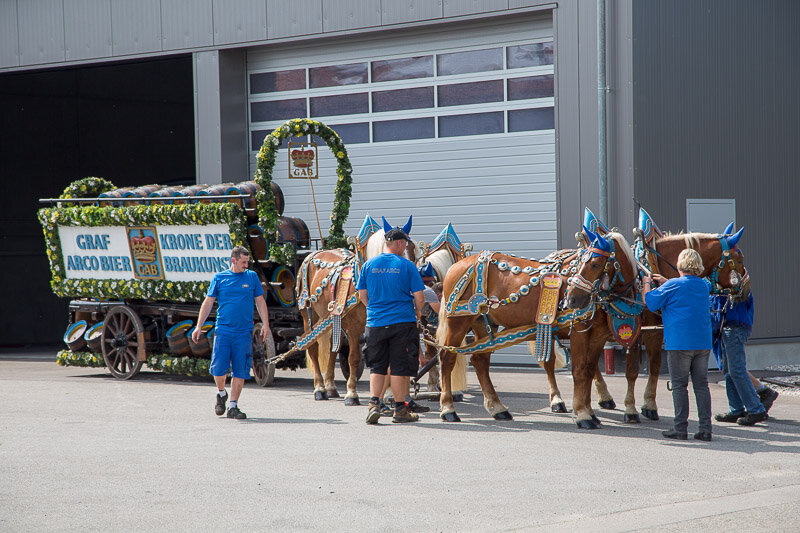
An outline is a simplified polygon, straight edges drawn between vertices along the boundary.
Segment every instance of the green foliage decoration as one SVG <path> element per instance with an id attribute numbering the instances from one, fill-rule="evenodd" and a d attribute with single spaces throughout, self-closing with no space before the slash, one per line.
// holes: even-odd
<path id="1" fill-rule="evenodd" d="M 148 355 L 145 364 L 152 370 L 173 374 L 179 374 L 193 376 L 210 376 L 209 370 L 211 361 L 207 359 L 163 353 L 153 353 Z M 62 350 L 57 354 L 56 363 L 61 366 L 93 367 L 102 368 L 106 367 L 103 355 L 89 352 L 73 352 L 69 350 Z"/>
<path id="2" fill-rule="evenodd" d="M 62 297 L 78 297 L 104 299 L 126 299 L 159 300 L 186 302 L 199 302 L 204 300 L 210 282 L 182 282 L 161 280 L 77 279 L 67 279 L 57 226 L 123 226 L 228 224 L 232 245 L 248 246 L 244 213 L 240 207 L 231 203 L 210 203 L 212 204 L 142 205 L 119 207 L 99 207 L 95 206 L 43 208 L 39 210 L 38 217 L 43 229 L 47 254 L 51 268 L 51 286 L 54 293 Z"/>
<path id="3" fill-rule="evenodd" d="M 284 139 L 301 136 L 315 135 L 324 140 L 337 160 L 337 180 L 334 192 L 334 203 L 330 218 L 331 222 L 330 231 L 324 245 L 325 249 L 345 247 L 347 242 L 343 227 L 349 215 L 350 201 L 352 190 L 352 167 L 344 144 L 338 134 L 333 129 L 318 121 L 305 118 L 289 120 L 266 136 L 257 156 L 257 169 L 254 180 L 262 187 L 257 196 L 259 220 L 265 236 L 270 243 L 270 260 L 287 265 L 292 265 L 295 251 L 291 244 L 276 244 L 278 233 L 277 223 L 278 215 L 273 194 L 270 187 L 277 151 L 282 145 Z"/>
<path id="4" fill-rule="evenodd" d="M 72 182 L 64 190 L 59 198 L 65 199 L 76 198 L 93 198 L 97 197 L 101 194 L 117 188 L 111 181 L 101 177 L 87 177 Z"/>

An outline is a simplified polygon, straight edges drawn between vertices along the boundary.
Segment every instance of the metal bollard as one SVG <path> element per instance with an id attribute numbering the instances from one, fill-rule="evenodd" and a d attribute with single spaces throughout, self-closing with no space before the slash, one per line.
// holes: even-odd
<path id="1" fill-rule="evenodd" d="M 604 347 L 604 355 L 605 371 L 606 375 L 615 375 L 614 347 L 606 343 Z"/>

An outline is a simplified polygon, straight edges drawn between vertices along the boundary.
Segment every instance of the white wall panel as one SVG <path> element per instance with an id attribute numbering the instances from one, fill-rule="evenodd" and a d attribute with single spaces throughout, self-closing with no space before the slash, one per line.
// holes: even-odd
<path id="1" fill-rule="evenodd" d="M 16 66 L 19 65 L 18 30 L 16 0 L 0 0 L 0 68 Z"/>
<path id="2" fill-rule="evenodd" d="M 239 0 L 232 2 L 228 0 L 213 0 L 214 45 L 264 40 L 267 38 L 266 19 L 266 4 L 264 0 Z"/>
<path id="3" fill-rule="evenodd" d="M 294 0 L 290 2 L 283 0 L 267 0 L 267 33 L 269 39 L 273 39 L 292 36 L 319 33 L 323 32 L 322 15 L 322 0 Z"/>
<path id="4" fill-rule="evenodd" d="M 115 56 L 157 51 L 161 51 L 162 47 L 161 14 L 161 7 L 160 0 L 138 0 L 134 2 L 127 0 L 112 0 L 112 34 L 113 52 Z"/>
<path id="5" fill-rule="evenodd" d="M 174 50 L 213 45 L 213 13 L 211 0 L 161 0 L 162 32 L 162 49 L 167 50 Z"/>
<path id="6" fill-rule="evenodd" d="M 39 64 L 60 61 L 64 61 L 64 21 L 62 0 L 29 0 L 18 3 L 19 53 L 21 64 Z"/>
<path id="7" fill-rule="evenodd" d="M 499 11 L 507 9 L 509 0 L 444 0 L 444 17 L 467 15 L 495 11 Z"/>
<path id="8" fill-rule="evenodd" d="M 323 13 L 323 32 L 330 32 L 377 26 L 381 25 L 381 0 L 325 0 L 322 5 Z"/>
<path id="9" fill-rule="evenodd" d="M 65 56 L 67 60 L 75 60 L 112 56 L 111 15 L 111 0 L 71 0 L 64 3 Z"/>
<path id="10" fill-rule="evenodd" d="M 382 12 L 381 17 L 381 23 L 384 25 L 443 18 L 443 13 L 442 0 L 407 0 L 403 1 L 393 0 L 382 0 L 381 3 Z"/>

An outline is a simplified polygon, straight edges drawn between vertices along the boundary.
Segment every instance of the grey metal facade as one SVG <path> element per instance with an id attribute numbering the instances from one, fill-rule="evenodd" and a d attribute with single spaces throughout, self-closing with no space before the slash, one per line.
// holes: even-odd
<path id="1" fill-rule="evenodd" d="M 555 2 L 538 0 L 293 0 L 77 0 L 0 0 L 0 71 L 59 66 L 81 62 L 167 54 L 318 37 L 329 34 L 388 29 L 403 24 L 444 21 L 514 12 L 534 7 L 555 6 Z"/>
<path id="2" fill-rule="evenodd" d="M 756 300 L 756 322 L 753 338 L 799 338 L 800 326 L 792 311 L 799 292 L 796 283 L 800 249 L 791 241 L 800 224 L 798 209 L 800 201 L 800 98 L 800 3 L 792 1 L 751 2 L 744 0 L 685 0 L 665 2 L 647 0 L 633 3 L 634 136 L 635 196 L 663 229 L 677 230 L 686 227 L 686 198 L 736 198 L 736 226 L 746 228 L 742 242 Z"/>

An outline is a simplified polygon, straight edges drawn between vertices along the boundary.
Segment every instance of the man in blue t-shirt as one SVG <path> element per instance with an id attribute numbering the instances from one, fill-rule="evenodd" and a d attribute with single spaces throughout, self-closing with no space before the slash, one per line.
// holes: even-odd
<path id="1" fill-rule="evenodd" d="M 196 342 L 200 341 L 201 328 L 208 317 L 215 301 L 219 302 L 216 317 L 214 341 L 210 370 L 218 389 L 215 407 L 215 412 L 219 417 L 225 413 L 228 396 L 225 387 L 227 373 L 231 368 L 231 399 L 227 414 L 228 418 L 245 419 L 247 415 L 238 408 L 238 401 L 245 380 L 249 379 L 252 364 L 253 300 L 263 324 L 260 333 L 262 339 L 265 343 L 269 335 L 269 320 L 263 289 L 256 273 L 247 269 L 250 259 L 249 251 L 241 246 L 235 246 L 231 253 L 231 269 L 215 274 L 206 297 L 200 309 L 197 325 L 192 334 L 192 339 Z"/>
<path id="2" fill-rule="evenodd" d="M 370 407 L 367 417 L 367 424 L 376 424 L 380 416 L 380 399 L 388 369 L 391 366 L 391 385 L 396 404 L 393 421 L 399 423 L 416 421 L 419 417 L 401 400 L 408 393 L 410 376 L 415 376 L 418 370 L 419 336 L 417 325 L 424 302 L 423 291 L 425 287 L 418 271 L 412 262 L 402 256 L 407 246 L 408 236 L 402 229 L 395 227 L 385 234 L 386 252 L 367 261 L 362 267 L 356 288 L 360 299 L 367 307 L 365 361 L 371 370 L 370 381 Z"/>

